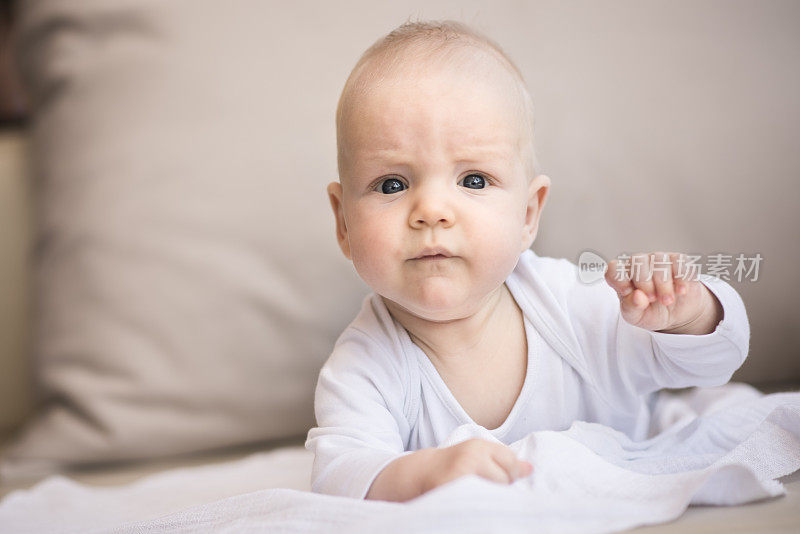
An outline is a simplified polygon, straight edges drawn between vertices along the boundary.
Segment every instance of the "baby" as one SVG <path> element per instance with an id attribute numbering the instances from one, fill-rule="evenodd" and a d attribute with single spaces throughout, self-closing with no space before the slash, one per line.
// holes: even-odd
<path id="1" fill-rule="evenodd" d="M 312 490 L 360 498 L 405 501 L 461 476 L 471 473 L 503 484 L 531 474 L 534 466 L 518 459 L 507 445 L 474 439 L 448 447 L 439 447 L 455 428 L 467 424 L 484 426 L 502 443 L 509 444 L 536 430 L 565 430 L 577 419 L 605 424 L 640 440 L 648 436 L 652 395 L 661 388 L 722 385 L 742 363 L 748 352 L 749 328 L 743 303 L 731 285 L 707 275 L 693 278 L 681 272 L 682 253 L 636 254 L 631 265 L 610 262 L 604 282 L 581 284 L 576 266 L 567 260 L 537 256 L 531 249 L 550 186 L 550 178 L 538 173 L 533 146 L 533 104 L 520 72 L 497 45 L 461 23 L 406 23 L 368 49 L 353 70 L 343 89 L 336 115 L 339 180 L 328 185 L 339 245 L 362 279 L 375 291 L 364 300 L 360 313 L 339 338 L 318 379 L 315 402 L 317 426 L 309 431 L 306 447 L 315 453 Z"/>

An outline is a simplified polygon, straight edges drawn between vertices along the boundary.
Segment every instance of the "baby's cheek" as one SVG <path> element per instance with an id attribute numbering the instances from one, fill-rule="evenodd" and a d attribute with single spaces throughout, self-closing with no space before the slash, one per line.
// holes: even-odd
<path id="1" fill-rule="evenodd" d="M 352 234 L 351 245 L 351 251 L 353 264 L 360 277 L 369 285 L 374 288 L 383 285 L 389 275 L 390 266 L 388 262 L 394 256 L 391 235 L 381 232 L 362 232 Z"/>
<path id="2" fill-rule="evenodd" d="M 491 272 L 496 278 L 503 280 L 514 268 L 519 258 L 522 230 L 515 220 L 506 217 L 496 219 L 492 226 L 484 226 L 475 242 L 480 249 L 481 262 L 487 270 Z"/>
<path id="3" fill-rule="evenodd" d="M 482 248 L 494 255 L 505 255 L 514 254 L 515 250 L 519 245 L 519 240 L 522 233 L 522 227 L 517 219 L 510 216 L 510 211 L 500 216 L 494 217 L 485 221 L 479 228 L 475 229 Z"/>

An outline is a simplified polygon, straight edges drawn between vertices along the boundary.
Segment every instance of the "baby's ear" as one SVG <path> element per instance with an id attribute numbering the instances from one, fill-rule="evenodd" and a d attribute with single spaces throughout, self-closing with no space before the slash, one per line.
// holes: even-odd
<path id="1" fill-rule="evenodd" d="M 527 250 L 532 244 L 536 236 L 541 213 L 546 203 L 550 186 L 550 178 L 544 174 L 533 177 L 528 186 L 527 205 L 522 240 L 522 251 Z"/>
<path id="2" fill-rule="evenodd" d="M 345 257 L 352 261 L 349 243 L 348 233 L 344 216 L 343 207 L 343 190 L 340 182 L 331 182 L 327 188 L 329 199 L 335 218 L 337 239 L 340 247 Z"/>

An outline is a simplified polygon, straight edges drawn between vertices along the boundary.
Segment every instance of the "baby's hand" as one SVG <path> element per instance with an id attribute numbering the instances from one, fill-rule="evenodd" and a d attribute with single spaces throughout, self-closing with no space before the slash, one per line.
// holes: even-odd
<path id="1" fill-rule="evenodd" d="M 366 497 L 368 499 L 399 501 L 406 501 L 462 476 L 472 474 L 500 483 L 507 484 L 530 474 L 534 467 L 528 462 L 519 460 L 511 449 L 505 445 L 478 439 L 471 439 L 449 447 L 422 449 L 398 458 L 386 466 L 375 479 Z"/>
<path id="2" fill-rule="evenodd" d="M 502 444 L 480 439 L 471 439 L 452 446 L 435 450 L 439 453 L 434 458 L 426 477 L 423 482 L 423 493 L 462 476 L 473 474 L 501 484 L 509 484 L 520 478 L 531 474 L 533 467 L 529 462 L 518 459 L 513 451 L 507 446 Z"/>
<path id="3" fill-rule="evenodd" d="M 678 253 L 657 252 L 649 254 L 635 254 L 626 266 L 615 260 L 609 262 L 605 275 L 606 282 L 617 292 L 620 299 L 622 317 L 632 325 L 653 331 L 684 334 L 707 334 L 713 332 L 723 316 L 722 306 L 712 292 L 698 280 L 690 279 L 686 267 L 686 255 Z"/>

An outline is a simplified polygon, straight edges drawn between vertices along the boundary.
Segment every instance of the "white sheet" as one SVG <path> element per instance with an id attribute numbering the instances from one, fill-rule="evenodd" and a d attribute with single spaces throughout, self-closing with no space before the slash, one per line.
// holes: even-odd
<path id="1" fill-rule="evenodd" d="M 457 530 L 463 532 L 503 531 L 576 532 L 607 532 L 671 520 L 681 515 L 689 504 L 738 504 L 781 495 L 785 491 L 775 479 L 800 469 L 800 392 L 763 396 L 743 384 L 662 396 L 655 410 L 657 425 L 667 427 L 655 438 L 637 443 L 604 426 L 578 422 L 564 432 L 539 431 L 511 446 L 535 466 L 534 475 L 511 486 L 500 486 L 475 477 L 465 477 L 406 504 L 368 502 L 307 493 L 311 457 L 300 448 L 283 449 L 224 464 L 175 470 L 148 477 L 131 485 L 112 488 L 90 488 L 61 477 L 51 477 L 30 490 L 14 492 L 0 502 L 0 530 L 14 532 L 224 532 L 228 531 L 329 532 L 360 530 L 392 532 Z M 481 428 L 460 427 L 447 443 L 475 436 L 487 437 Z"/>

